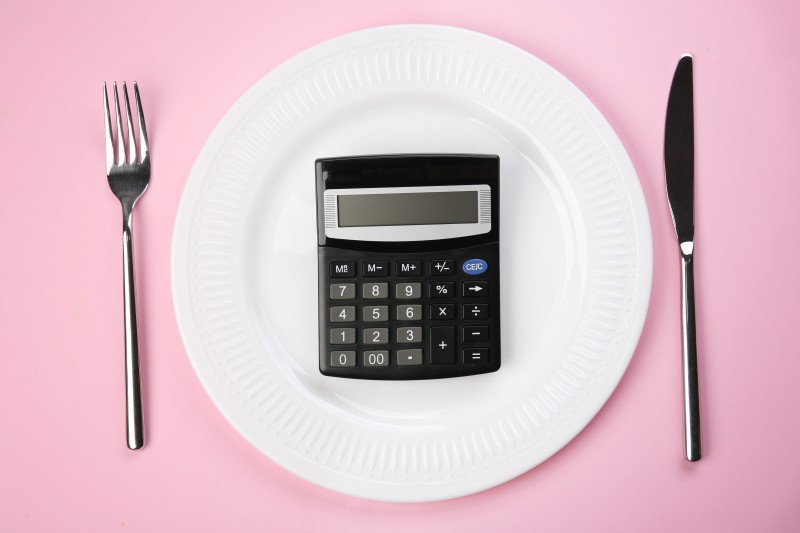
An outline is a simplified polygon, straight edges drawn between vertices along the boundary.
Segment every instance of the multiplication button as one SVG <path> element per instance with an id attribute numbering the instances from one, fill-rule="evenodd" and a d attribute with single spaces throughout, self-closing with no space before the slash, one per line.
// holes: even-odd
<path id="1" fill-rule="evenodd" d="M 429 316 L 431 320 L 452 320 L 456 318 L 456 308 L 455 304 L 433 304 L 429 306 Z"/>

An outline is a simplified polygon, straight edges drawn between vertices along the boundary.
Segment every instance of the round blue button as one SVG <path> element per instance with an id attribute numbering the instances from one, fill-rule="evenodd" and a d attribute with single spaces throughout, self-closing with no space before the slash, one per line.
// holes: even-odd
<path id="1" fill-rule="evenodd" d="M 462 268 L 463 272 L 469 275 L 479 275 L 484 273 L 488 268 L 488 263 L 484 260 L 475 258 L 467 260 L 462 264 Z"/>

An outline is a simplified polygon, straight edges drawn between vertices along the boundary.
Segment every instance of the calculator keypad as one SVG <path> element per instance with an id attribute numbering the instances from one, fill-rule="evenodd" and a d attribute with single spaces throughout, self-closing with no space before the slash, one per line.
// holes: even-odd
<path id="1" fill-rule="evenodd" d="M 320 256 L 320 281 L 327 297 L 321 304 L 320 316 L 321 370 L 328 375 L 374 379 L 423 379 L 491 372 L 499 367 L 499 266 L 496 244 L 443 253 L 416 253 L 403 258 L 391 253 L 372 256 L 362 252 L 324 248 Z M 483 262 L 483 271 L 478 275 L 463 265 Z"/>

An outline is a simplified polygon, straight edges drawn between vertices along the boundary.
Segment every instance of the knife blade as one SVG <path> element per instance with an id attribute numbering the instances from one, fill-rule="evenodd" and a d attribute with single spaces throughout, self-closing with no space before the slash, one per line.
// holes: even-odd
<path id="1" fill-rule="evenodd" d="M 694 240 L 694 138 L 693 71 L 693 57 L 687 53 L 678 62 L 671 86 L 667 107 L 664 140 L 664 163 L 667 194 L 681 256 L 682 272 L 681 280 L 682 292 L 682 351 L 684 418 L 684 456 L 689 461 L 698 461 L 701 457 L 700 418 L 695 314 L 695 297 L 693 268 Z"/>

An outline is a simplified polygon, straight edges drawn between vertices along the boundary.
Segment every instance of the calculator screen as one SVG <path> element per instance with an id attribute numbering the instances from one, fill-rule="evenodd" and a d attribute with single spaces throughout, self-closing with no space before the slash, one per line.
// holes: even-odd
<path id="1" fill-rule="evenodd" d="M 448 224 L 477 223 L 479 218 L 478 201 L 478 191 L 421 192 L 409 193 L 380 193 L 378 188 L 377 194 L 355 194 L 338 196 L 338 227 L 345 227 Z"/>

